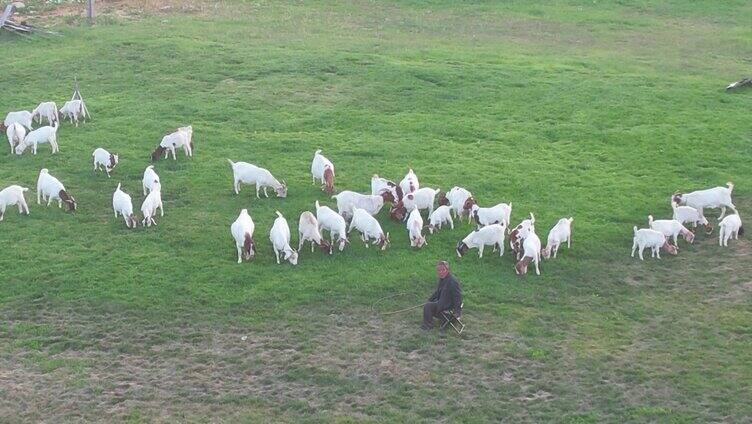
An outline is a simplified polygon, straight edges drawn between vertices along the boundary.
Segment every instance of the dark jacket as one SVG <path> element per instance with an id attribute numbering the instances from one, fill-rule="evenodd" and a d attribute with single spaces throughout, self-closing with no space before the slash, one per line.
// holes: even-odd
<path id="1" fill-rule="evenodd" d="M 460 312 L 462 303 L 462 294 L 459 282 L 456 279 L 450 272 L 445 278 L 439 280 L 437 288 L 433 295 L 429 298 L 429 302 L 438 302 L 438 311 L 443 311 L 451 309 L 455 312 Z"/>

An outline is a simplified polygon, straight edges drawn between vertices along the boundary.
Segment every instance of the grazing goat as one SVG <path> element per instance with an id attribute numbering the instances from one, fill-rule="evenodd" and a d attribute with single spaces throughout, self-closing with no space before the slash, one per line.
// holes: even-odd
<path id="1" fill-rule="evenodd" d="M 311 165 L 311 171 L 314 184 L 316 183 L 316 180 L 320 180 L 323 187 L 322 188 L 328 195 L 334 192 L 334 166 L 331 161 L 322 155 L 320 150 L 316 150 Z"/>
<path id="2" fill-rule="evenodd" d="M 693 243 L 695 235 L 690 231 L 680 222 L 674 219 L 668 220 L 654 220 L 652 215 L 648 215 L 648 220 L 649 228 L 660 232 L 667 237 L 671 237 L 674 245 L 677 245 L 678 237 L 681 234 L 684 239 L 691 244 Z"/>
<path id="3" fill-rule="evenodd" d="M 316 217 L 319 227 L 319 231 L 326 230 L 330 232 L 332 246 L 335 242 L 335 235 L 337 238 L 337 242 L 339 251 L 343 251 L 345 247 L 350 242 L 347 238 L 346 222 L 343 217 L 327 206 L 320 206 L 319 201 L 315 201 L 316 213 Z"/>
<path id="4" fill-rule="evenodd" d="M 14 153 L 15 147 L 22 144 L 27 132 L 24 126 L 17 122 L 13 122 L 7 127 L 6 132 L 7 137 L 10 145 L 11 153 L 12 154 Z"/>
<path id="5" fill-rule="evenodd" d="M 287 195 L 287 187 L 285 181 L 279 182 L 268 170 L 245 162 L 237 162 L 227 159 L 232 168 L 234 181 L 233 185 L 235 194 L 238 194 L 240 189 L 240 183 L 251 185 L 255 184 L 256 190 L 256 197 L 260 199 L 259 192 L 262 187 L 266 198 L 268 198 L 267 187 L 271 187 L 275 190 L 277 197 L 285 198 Z"/>
<path id="6" fill-rule="evenodd" d="M 384 205 L 384 198 L 386 194 L 382 193 L 382 195 L 374 195 L 362 194 L 345 190 L 331 197 L 337 201 L 338 212 L 346 219 L 351 218 L 353 214 L 353 208 L 357 207 L 366 211 L 371 215 L 377 215 Z"/>
<path id="7" fill-rule="evenodd" d="M 237 219 L 231 225 L 231 234 L 234 238 L 237 250 L 237 263 L 241 264 L 243 259 L 248 260 L 252 259 L 256 253 L 255 243 L 253 239 L 253 235 L 255 228 L 254 222 L 249 214 L 247 209 L 242 209 Z"/>
<path id="8" fill-rule="evenodd" d="M 453 222 L 451 215 L 451 207 L 447 205 L 441 205 L 430 214 L 429 219 L 429 224 L 428 229 L 430 234 L 437 230 L 442 228 L 442 225 L 446 222 L 448 222 L 451 228 L 454 229 Z"/>
<path id="9" fill-rule="evenodd" d="M 155 185 L 161 185 L 160 178 L 154 170 L 154 165 L 150 165 L 145 168 L 142 180 L 142 187 L 144 196 L 148 195 L 147 194 L 147 188 L 149 193 L 154 189 Z"/>
<path id="10" fill-rule="evenodd" d="M 40 170 L 37 185 L 37 203 L 40 204 L 42 200 L 47 200 L 47 206 L 50 206 L 52 200 L 57 200 L 60 208 L 64 202 L 68 207 L 68 211 L 75 211 L 77 206 L 75 199 L 68 193 L 63 185 L 58 179 L 48 173 L 50 172 L 45 168 Z"/>
<path id="11" fill-rule="evenodd" d="M 499 256 L 503 256 L 504 250 L 504 242 L 505 228 L 504 224 L 492 224 L 476 230 L 472 232 L 456 245 L 456 252 L 458 257 L 462 257 L 469 249 L 478 248 L 479 258 L 482 258 L 483 252 L 486 245 L 494 246 L 494 252 L 497 248 L 501 251 Z"/>
<path id="12" fill-rule="evenodd" d="M 556 258 L 560 245 L 566 242 L 567 244 L 567 248 L 571 248 L 571 225 L 573 221 L 573 217 L 568 218 L 561 218 L 549 232 L 547 240 L 547 246 L 543 249 L 542 254 L 544 258 L 549 259 L 552 253 L 554 258 Z"/>
<path id="13" fill-rule="evenodd" d="M 298 252 L 291 248 L 289 243 L 290 243 L 291 234 L 287 222 L 283 216 L 279 211 L 275 211 L 277 216 L 271 229 L 269 238 L 272 243 L 274 252 L 276 257 L 277 264 L 280 264 L 280 251 L 282 254 L 282 259 L 289 261 L 292 265 L 296 265 L 298 261 Z"/>
<path id="14" fill-rule="evenodd" d="M 55 102 L 41 102 L 32 112 L 32 118 L 36 117 L 38 123 L 41 124 L 43 118 L 47 120 L 49 125 L 54 125 L 59 122 L 58 110 Z"/>
<path id="15" fill-rule="evenodd" d="M 11 185 L 0 191 L 0 221 L 2 221 L 7 207 L 17 205 L 19 210 L 19 214 L 24 214 L 29 215 L 29 209 L 24 196 L 24 193 L 30 189 L 16 185 Z"/>
<path id="16" fill-rule="evenodd" d="M 83 101 L 84 100 L 77 99 L 75 100 L 67 101 L 59 111 L 61 116 L 63 116 L 63 120 L 69 117 L 71 123 L 75 123 L 75 126 L 78 127 L 79 119 L 83 120 L 84 124 L 88 114 L 88 112 Z"/>
<path id="17" fill-rule="evenodd" d="M 521 256 L 523 252 L 523 243 L 529 232 L 530 228 L 534 226 L 535 220 L 533 213 L 530 213 L 530 218 L 524 220 L 513 229 L 510 233 L 510 237 L 509 241 L 510 247 L 517 260 L 521 259 Z"/>
<path id="18" fill-rule="evenodd" d="M 685 194 L 679 193 L 673 195 L 671 201 L 680 205 L 684 205 L 692 207 L 696 209 L 704 216 L 704 208 L 721 208 L 721 213 L 718 219 L 719 221 L 725 216 L 726 208 L 730 208 L 735 213 L 737 213 L 736 208 L 732 202 L 731 195 L 734 187 L 734 183 L 728 182 L 726 187 L 715 187 L 710 189 L 700 190 Z"/>
<path id="19" fill-rule="evenodd" d="M 652 257 L 656 257 L 660 260 L 660 248 L 664 248 L 670 255 L 678 255 L 678 247 L 670 244 L 668 238 L 662 233 L 658 231 L 650 229 L 638 229 L 636 225 L 633 228 L 634 235 L 631 256 L 634 257 L 635 250 L 639 249 L 639 256 L 640 260 L 644 260 L 643 255 L 643 251 L 646 247 L 651 249 Z"/>
<path id="20" fill-rule="evenodd" d="M 17 155 L 21 155 L 28 147 L 32 147 L 32 151 L 35 156 L 37 153 L 37 148 L 38 144 L 50 143 L 52 154 L 59 153 L 59 146 L 57 142 L 57 131 L 59 127 L 56 123 L 54 126 L 44 126 L 32 131 L 27 134 L 22 143 L 16 145 L 15 152 Z"/>
<path id="21" fill-rule="evenodd" d="M 403 192 L 401 187 L 393 182 L 393 181 L 382 178 L 375 174 L 371 178 L 371 195 L 381 195 L 384 193 L 388 193 L 388 195 L 384 196 L 385 202 L 394 203 L 401 201 L 403 198 Z"/>
<path id="22" fill-rule="evenodd" d="M 192 126 L 185 127 L 181 127 L 176 131 L 163 137 L 163 138 L 152 154 L 150 159 L 154 162 L 158 160 L 163 156 L 168 157 L 170 152 L 173 156 L 173 160 L 176 160 L 176 148 L 182 148 L 186 156 L 192 157 L 193 144 L 192 141 Z"/>
<path id="23" fill-rule="evenodd" d="M 27 129 L 31 131 L 33 122 L 33 117 L 32 113 L 24 110 L 25 111 L 19 111 L 9 112 L 6 116 L 4 120 L 4 126 L 7 127 L 14 123 L 19 123 Z"/>
<path id="24" fill-rule="evenodd" d="M 123 218 L 127 228 L 136 228 L 138 223 L 137 218 L 133 212 L 133 207 L 130 195 L 121 190 L 121 183 L 118 183 L 118 186 L 113 194 L 112 201 L 113 208 L 116 219 L 120 214 Z"/>
<path id="25" fill-rule="evenodd" d="M 411 193 L 419 189 L 420 187 L 419 181 L 417 176 L 411 168 L 410 168 L 408 172 L 405 176 L 400 183 L 400 186 L 404 194 Z"/>
<path id="26" fill-rule="evenodd" d="M 419 248 L 427 244 L 426 237 L 422 235 L 423 225 L 423 220 L 420 214 L 419 209 L 413 208 L 408 217 L 407 222 L 407 228 L 409 235 L 411 247 Z"/>
<path id="27" fill-rule="evenodd" d="M 119 156 L 116 154 L 111 154 L 106 150 L 102 148 L 98 148 L 92 153 L 94 170 L 95 172 L 103 167 L 109 179 L 110 173 L 119 162 Z"/>
<path id="28" fill-rule="evenodd" d="M 719 224 L 719 246 L 728 246 L 728 241 L 733 236 L 735 240 L 739 238 L 737 237 L 744 234 L 744 229 L 742 225 L 742 222 L 738 214 L 732 214 L 725 217 Z"/>
<path id="29" fill-rule="evenodd" d="M 523 254 L 521 259 L 516 263 L 514 267 L 516 274 L 523 275 L 527 273 L 527 268 L 531 261 L 534 262 L 535 266 L 536 275 L 540 275 L 539 265 L 541 256 L 541 242 L 535 231 L 534 226 L 531 226 L 528 234 L 525 238 L 523 244 Z"/>
<path id="30" fill-rule="evenodd" d="M 372 238 L 373 240 L 372 244 L 379 246 L 384 251 L 390 243 L 389 237 L 389 233 L 385 233 L 378 222 L 367 210 L 353 206 L 352 211 L 353 216 L 349 226 L 348 235 L 353 229 L 357 229 L 361 234 L 361 239 L 365 244 L 367 249 L 369 246 L 369 242 Z"/>
<path id="31" fill-rule="evenodd" d="M 471 217 L 475 220 L 477 226 L 479 227 L 492 224 L 503 223 L 508 229 L 512 210 L 512 204 L 501 203 L 491 207 L 483 208 L 474 203 L 471 207 L 470 212 Z"/>
<path id="32" fill-rule="evenodd" d="M 438 200 L 439 205 L 445 205 L 450 206 L 454 216 L 460 219 L 461 222 L 463 216 L 469 216 L 470 208 L 475 203 L 474 198 L 467 209 L 465 206 L 468 199 L 472 198 L 472 193 L 469 191 L 463 188 L 455 186 L 445 194 L 441 193 Z"/>
<path id="33" fill-rule="evenodd" d="M 682 224 L 691 224 L 693 228 L 704 225 L 706 234 L 712 234 L 713 227 L 700 211 L 690 206 L 678 206 L 676 202 L 672 201 L 673 219 L 678 221 Z"/>
<path id="34" fill-rule="evenodd" d="M 434 203 L 436 196 L 440 191 L 440 189 L 432 189 L 427 187 L 423 187 L 405 195 L 402 200 L 402 204 L 407 211 L 412 211 L 413 208 L 421 209 L 428 209 L 429 216 L 434 211 Z"/>
<path id="35" fill-rule="evenodd" d="M 299 246 L 298 251 L 300 252 L 305 241 L 310 241 L 311 245 L 311 252 L 314 253 L 314 246 L 318 246 L 323 251 L 329 254 L 332 254 L 332 246 L 330 243 L 323 239 L 319 228 L 319 224 L 314 214 L 308 211 L 304 211 L 300 216 L 298 230 L 299 228 Z"/>
<path id="36" fill-rule="evenodd" d="M 154 219 L 157 209 L 160 209 L 161 215 L 163 218 L 164 212 L 161 194 L 161 185 L 155 181 L 149 193 L 143 202 L 141 208 L 142 213 L 144 217 L 142 221 L 142 225 L 149 227 L 152 225 L 157 225 Z"/>

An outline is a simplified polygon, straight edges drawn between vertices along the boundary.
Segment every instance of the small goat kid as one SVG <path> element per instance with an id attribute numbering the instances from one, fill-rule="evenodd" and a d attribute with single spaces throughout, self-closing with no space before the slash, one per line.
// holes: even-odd
<path id="1" fill-rule="evenodd" d="M 314 214 L 308 211 L 304 211 L 299 218 L 299 224 L 298 228 L 299 232 L 299 244 L 298 251 L 301 251 L 305 241 L 309 241 L 311 244 L 311 252 L 313 253 L 316 245 L 321 250 L 329 254 L 332 254 L 332 245 L 323 238 L 319 229 L 319 224 Z"/>
<path id="2" fill-rule="evenodd" d="M 573 217 L 561 218 L 549 232 L 547 240 L 547 246 L 543 249 L 542 254 L 545 259 L 550 259 L 552 252 L 555 259 L 556 257 L 560 246 L 565 242 L 567 243 L 567 248 L 571 248 L 571 225 L 573 221 Z"/>
<path id="3" fill-rule="evenodd" d="M 458 257 L 462 257 L 469 249 L 478 248 L 479 258 L 482 258 L 483 252 L 486 245 L 494 246 L 494 252 L 497 248 L 501 251 L 499 257 L 503 256 L 504 250 L 505 225 L 501 224 L 493 224 L 481 228 L 472 232 L 456 245 L 456 252 Z"/>
<path id="4" fill-rule="evenodd" d="M 420 214 L 419 209 L 413 208 L 408 217 L 406 226 L 408 231 L 410 242 L 411 247 L 421 248 L 422 246 L 427 245 L 426 237 L 422 234 L 423 226 L 424 222 Z"/>
<path id="5" fill-rule="evenodd" d="M 442 205 L 437 208 L 430 214 L 429 219 L 429 224 L 428 229 L 430 234 L 442 228 L 442 225 L 447 222 L 449 223 L 451 229 L 454 229 L 453 220 L 451 216 L 451 207 L 447 205 Z"/>
<path id="6" fill-rule="evenodd" d="M 734 239 L 738 239 L 738 236 L 744 234 L 744 230 L 741 219 L 738 214 L 731 214 L 724 218 L 719 225 L 719 246 L 728 246 L 729 239 L 733 236 Z"/>
<path id="7" fill-rule="evenodd" d="M 137 228 L 138 221 L 133 211 L 132 201 L 130 195 L 121 190 L 121 183 L 118 183 L 118 186 L 113 194 L 112 203 L 116 219 L 120 214 L 123 218 L 127 228 Z"/>
<path id="8" fill-rule="evenodd" d="M 233 186 L 235 194 L 239 194 L 241 183 L 251 185 L 255 185 L 256 189 L 256 197 L 260 199 L 259 192 L 262 187 L 265 195 L 268 199 L 267 187 L 271 187 L 275 190 L 277 197 L 285 198 L 287 195 L 287 187 L 285 181 L 279 182 L 268 170 L 245 162 L 237 162 L 227 159 L 231 166 L 233 171 Z"/>
<path id="9" fill-rule="evenodd" d="M 24 214 L 29 215 L 29 209 L 24 196 L 24 193 L 30 189 L 16 185 L 11 185 L 0 191 L 0 221 L 2 221 L 7 207 L 17 205 L 19 210 L 19 214 Z"/>
<path id="10" fill-rule="evenodd" d="M 143 202 L 141 208 L 142 213 L 144 217 L 142 221 L 142 225 L 148 227 L 152 225 L 157 225 L 154 219 L 157 209 L 160 209 L 161 215 L 163 218 L 164 212 L 161 194 L 161 185 L 155 181 L 149 193 Z"/>
<path id="11" fill-rule="evenodd" d="M 320 150 L 316 150 L 311 165 L 311 171 L 314 184 L 316 183 L 316 180 L 320 180 L 323 186 L 322 188 L 328 195 L 334 192 L 334 166 L 331 161 L 322 155 Z"/>
<path id="12" fill-rule="evenodd" d="M 389 233 L 385 233 L 376 219 L 367 210 L 356 207 L 353 207 L 352 212 L 353 216 L 349 226 L 348 234 L 356 228 L 361 234 L 361 239 L 367 248 L 369 247 L 369 241 L 373 240 L 372 244 L 379 246 L 382 251 L 386 249 L 390 242 L 389 237 Z"/>
<path id="13" fill-rule="evenodd" d="M 156 185 L 160 185 L 160 181 L 159 177 L 155 171 L 153 165 L 149 165 L 145 169 L 142 180 L 142 187 L 144 196 L 148 195 L 147 194 L 147 189 L 149 193 L 153 190 Z"/>
<path id="14" fill-rule="evenodd" d="M 691 224 L 693 228 L 700 226 L 705 227 L 706 234 L 712 234 L 713 227 L 705 217 L 696 209 L 690 206 L 678 206 L 676 202 L 672 201 L 673 219 L 678 221 L 682 224 Z"/>
<path id="15" fill-rule="evenodd" d="M 103 167 L 109 179 L 110 173 L 119 162 L 119 156 L 116 154 L 111 154 L 106 150 L 102 148 L 96 148 L 92 155 L 93 159 L 94 172 L 101 169 Z"/>
<path id="16" fill-rule="evenodd" d="M 37 184 L 37 203 L 40 204 L 42 200 L 47 200 L 47 206 L 51 205 L 52 200 L 57 200 L 59 208 L 61 208 L 63 203 L 67 205 L 69 211 L 75 211 L 77 206 L 75 199 L 68 193 L 63 185 L 58 179 L 48 173 L 50 172 L 45 168 L 40 171 Z"/>
<path id="17" fill-rule="evenodd" d="M 292 265 L 296 265 L 298 261 L 298 252 L 291 248 L 289 243 L 291 237 L 289 227 L 286 220 L 280 212 L 276 211 L 277 218 L 275 220 L 270 232 L 270 238 L 276 258 L 277 264 L 280 264 L 280 253 L 282 253 L 282 259 L 289 261 Z"/>
<path id="18" fill-rule="evenodd" d="M 652 215 L 648 215 L 648 222 L 649 228 L 660 232 L 667 237 L 671 237 L 674 245 L 677 245 L 678 237 L 680 235 L 688 242 L 692 244 L 696 235 L 690 231 L 680 222 L 674 219 L 668 220 L 654 220 Z"/>
<path id="19" fill-rule="evenodd" d="M 666 250 L 670 255 L 678 255 L 678 247 L 670 244 L 668 238 L 662 233 L 658 231 L 650 229 L 638 229 L 635 225 L 633 228 L 634 235 L 631 256 L 634 257 L 635 250 L 639 249 L 639 256 L 640 260 L 644 260 L 643 255 L 643 251 L 646 247 L 651 249 L 652 257 L 656 257 L 660 260 L 660 249 L 662 248 Z"/>
<path id="20" fill-rule="evenodd" d="M 237 219 L 231 225 L 231 234 L 235 241 L 237 252 L 237 262 L 238 264 L 242 263 L 242 260 L 250 260 L 255 256 L 256 252 L 255 243 L 253 239 L 253 235 L 255 228 L 254 222 L 248 213 L 248 209 L 242 209 Z"/>

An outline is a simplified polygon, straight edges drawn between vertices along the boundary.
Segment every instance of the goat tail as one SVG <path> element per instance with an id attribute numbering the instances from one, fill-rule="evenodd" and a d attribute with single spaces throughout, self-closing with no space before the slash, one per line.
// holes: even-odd
<path id="1" fill-rule="evenodd" d="M 119 182 L 117 186 L 116 191 L 121 189 L 121 183 Z"/>
<path id="2" fill-rule="evenodd" d="M 633 229 L 634 235 L 636 236 L 638 231 L 638 227 L 636 226 L 634 226 Z"/>
<path id="3" fill-rule="evenodd" d="M 568 219 L 570 223 L 573 222 L 574 219 L 571 215 Z"/>
<path id="4" fill-rule="evenodd" d="M 535 218 L 532 212 L 530 212 L 531 222 L 531 224 L 534 224 L 535 222 Z"/>
<path id="5" fill-rule="evenodd" d="M 277 211 L 275 211 L 277 216 L 280 218 L 283 218 L 283 216 L 281 212 Z"/>
<path id="6" fill-rule="evenodd" d="M 235 162 L 234 162 L 230 159 L 228 158 L 227 160 L 232 167 L 234 168 L 235 166 Z"/>
<path id="7" fill-rule="evenodd" d="M 648 218 L 648 222 L 649 226 L 652 226 L 652 224 L 654 220 L 653 216 L 651 215 L 649 215 Z"/>
<path id="8" fill-rule="evenodd" d="M 734 185 L 732 182 L 727 182 L 726 184 L 729 190 L 729 195 L 733 191 Z"/>
<path id="9" fill-rule="evenodd" d="M 322 150 L 321 149 L 317 149 L 314 154 L 317 155 L 321 154 Z"/>
<path id="10" fill-rule="evenodd" d="M 29 189 L 28 187 L 21 187 L 22 192 L 26 192 L 30 190 Z"/>
<path id="11" fill-rule="evenodd" d="M 316 199 L 315 204 L 316 209 L 319 209 L 320 207 L 319 201 L 317 200 Z"/>

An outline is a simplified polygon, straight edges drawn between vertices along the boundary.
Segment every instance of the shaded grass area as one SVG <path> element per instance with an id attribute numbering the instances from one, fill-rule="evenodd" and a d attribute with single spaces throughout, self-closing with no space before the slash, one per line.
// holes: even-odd
<path id="1" fill-rule="evenodd" d="M 750 208 L 750 93 L 726 94 L 721 89 L 748 69 L 750 5 L 621 2 L 605 5 L 569 1 L 534 7 L 523 2 L 463 4 L 445 2 L 288 4 L 242 3 L 215 16 L 178 16 L 87 28 L 63 28 L 64 39 L 27 41 L 2 38 L 11 59 L 0 64 L 3 110 L 30 109 L 42 100 L 67 100 L 74 73 L 95 119 L 77 129 L 66 125 L 60 131 L 61 155 L 0 156 L 0 186 L 18 183 L 33 189 L 39 168 L 48 167 L 79 200 L 76 215 L 32 205 L 30 217 L 7 214 L 0 233 L 14 254 L 0 256 L 0 340 L 0 416 L 9 420 L 117 419 L 134 421 L 266 420 L 285 421 L 482 421 L 645 422 L 748 421 L 750 416 L 750 245 L 745 239 L 724 250 L 711 237 L 682 248 L 680 257 L 642 263 L 628 257 L 633 225 L 645 225 L 647 215 L 669 216 L 668 196 L 676 189 L 690 190 L 735 181 L 735 200 L 742 213 Z M 575 215 L 573 249 L 542 265 L 543 276 L 515 277 L 508 255 L 450 259 L 465 291 L 469 330 L 461 337 L 419 333 L 417 313 L 384 317 L 378 313 L 418 304 L 433 288 L 433 263 L 453 256 L 453 245 L 472 228 L 464 224 L 429 238 L 427 249 L 411 252 L 403 226 L 380 217 L 395 244 L 384 253 L 358 245 L 329 258 L 303 251 L 299 267 L 276 266 L 267 237 L 276 209 L 284 213 L 294 230 L 298 215 L 318 200 L 332 204 L 309 180 L 310 158 L 317 147 L 337 164 L 337 188 L 367 191 L 373 172 L 398 180 L 411 165 L 427 187 L 469 187 L 483 205 L 513 201 L 513 222 L 533 210 L 542 238 L 559 217 Z M 119 180 L 140 205 L 140 178 L 151 151 L 164 133 L 184 124 L 194 124 L 195 156 L 156 164 L 163 183 L 166 215 L 156 228 L 129 231 L 111 214 L 111 194 Z M 288 199 L 254 199 L 248 186 L 235 197 L 226 157 L 264 165 L 291 186 Z M 237 265 L 228 227 L 242 207 L 254 216 L 260 257 L 251 264 Z M 91 173 L 90 154 L 99 145 L 121 155 L 112 179 Z M 381 303 L 380 298 L 397 292 L 405 294 Z"/>

